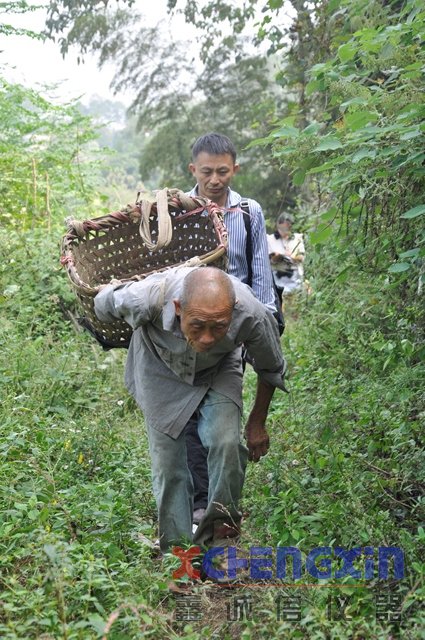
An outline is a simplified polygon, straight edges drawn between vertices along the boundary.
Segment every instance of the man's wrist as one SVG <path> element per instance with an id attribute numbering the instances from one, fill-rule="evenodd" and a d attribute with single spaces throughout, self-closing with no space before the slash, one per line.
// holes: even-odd
<path id="1" fill-rule="evenodd" d="M 267 428 L 266 427 L 264 420 L 253 420 L 249 419 L 245 427 L 245 433 L 249 433 L 253 431 L 263 431 Z"/>

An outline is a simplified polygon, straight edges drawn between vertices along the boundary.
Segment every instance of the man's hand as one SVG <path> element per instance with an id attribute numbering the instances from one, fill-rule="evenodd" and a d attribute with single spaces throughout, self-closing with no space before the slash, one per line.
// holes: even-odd
<path id="1" fill-rule="evenodd" d="M 275 388 L 268 383 L 257 378 L 257 390 L 254 405 L 249 416 L 245 429 L 245 435 L 249 452 L 249 461 L 258 462 L 260 458 L 266 454 L 269 448 L 269 437 L 266 430 L 265 425 L 267 418 L 268 410 Z"/>
<path id="2" fill-rule="evenodd" d="M 254 462 L 258 462 L 260 458 L 268 452 L 269 446 L 269 438 L 264 424 L 253 422 L 249 420 L 245 429 L 245 435 L 249 452 L 248 455 L 248 459 Z"/>

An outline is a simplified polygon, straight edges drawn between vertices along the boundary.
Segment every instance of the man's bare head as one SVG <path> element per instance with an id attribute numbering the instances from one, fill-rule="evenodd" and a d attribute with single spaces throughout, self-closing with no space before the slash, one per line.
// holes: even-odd
<path id="1" fill-rule="evenodd" d="M 235 295 L 233 286 L 231 280 L 222 270 L 215 267 L 199 267 L 188 274 L 184 280 L 182 292 L 180 299 L 180 304 L 183 309 L 197 300 L 201 301 L 212 300 L 216 306 L 219 301 L 227 301 L 232 308 L 235 302 Z"/>
<path id="2" fill-rule="evenodd" d="M 195 351 L 202 352 L 207 351 L 225 336 L 230 325 L 234 306 L 236 301 L 235 294 L 230 278 L 221 270 L 213 267 L 201 267 L 189 273 L 185 278 L 182 293 L 179 299 L 174 301 L 176 313 L 180 318 L 181 329 L 189 344 Z"/>

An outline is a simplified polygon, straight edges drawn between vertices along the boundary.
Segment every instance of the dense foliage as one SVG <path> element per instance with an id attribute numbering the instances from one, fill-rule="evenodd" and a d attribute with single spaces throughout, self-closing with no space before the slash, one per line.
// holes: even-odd
<path id="1" fill-rule="evenodd" d="M 49 37 L 59 38 L 63 53 L 71 47 L 78 47 L 82 56 L 89 51 L 98 53 L 100 66 L 108 62 L 117 66 L 112 86 L 114 91 L 131 90 L 135 96 L 130 109 L 137 119 L 138 129 L 147 138 L 141 152 L 140 167 L 144 180 L 157 186 L 192 188 L 192 179 L 188 169 L 192 145 L 196 138 L 207 131 L 220 131 L 235 140 L 243 170 L 236 178 L 234 188 L 244 192 L 249 185 L 250 194 L 262 203 L 266 212 L 273 218 L 285 205 L 293 204 L 293 191 L 285 173 L 269 155 L 247 145 L 257 137 L 266 135 L 270 127 L 283 112 L 282 107 L 286 100 L 281 87 L 273 81 L 274 68 L 261 49 L 254 48 L 252 40 L 236 30 L 221 40 L 217 23 L 208 33 L 201 22 L 192 23 L 185 40 L 179 29 L 167 28 L 166 21 L 151 27 L 129 2 L 114 4 L 90 0 L 86 2 L 54 2 L 49 8 L 46 30 Z M 198 57 L 199 42 L 209 54 Z M 213 39 L 214 46 L 206 46 Z"/>
<path id="2" fill-rule="evenodd" d="M 97 136 L 89 118 L 83 116 L 75 105 L 62 106 L 54 105 L 37 92 L 19 85 L 8 83 L 0 78 L 0 169 L 2 178 L 0 184 L 0 220 L 3 224 L 18 225 L 24 228 L 43 225 L 49 228 L 67 215 L 81 216 L 81 211 L 88 215 L 98 210 L 101 203 L 97 188 L 100 164 L 100 148 L 94 142 Z"/>
<path id="3" fill-rule="evenodd" d="M 425 13 L 420 2 L 413 0 L 405 4 L 399 15 L 387 12 L 387 24 L 382 24 L 382 14 L 375 25 L 372 19 L 341 43 L 341 34 L 335 34 L 331 44 L 334 56 L 311 67 L 306 92 L 311 103 L 303 113 L 297 108 L 280 123 L 263 142 L 272 145 L 276 157 L 293 171 L 293 182 L 299 186 L 308 178 L 317 219 L 313 242 L 334 241 L 334 230 L 339 227 L 355 245 L 359 268 L 376 274 L 388 270 L 394 274 L 405 274 L 398 280 L 412 300 L 421 289 L 424 280 L 423 261 L 425 254 L 423 217 L 425 213 L 424 194 L 425 183 L 424 152 L 425 133 L 424 118 L 425 113 L 423 68 L 425 63 Z M 360 20 L 360 6 L 350 5 L 351 13 Z"/>

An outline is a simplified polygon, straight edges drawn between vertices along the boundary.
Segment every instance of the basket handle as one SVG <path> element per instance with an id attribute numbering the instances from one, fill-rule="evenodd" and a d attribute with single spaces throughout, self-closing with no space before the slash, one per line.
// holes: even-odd
<path id="1" fill-rule="evenodd" d="M 141 205 L 141 218 L 139 230 L 142 239 L 147 248 L 152 251 L 156 251 L 168 245 L 171 241 L 173 233 L 172 221 L 168 209 L 168 190 L 165 188 L 156 192 L 157 217 L 158 221 L 158 238 L 156 243 L 152 242 L 150 227 L 150 216 L 153 203 L 146 200 L 142 200 Z"/>

